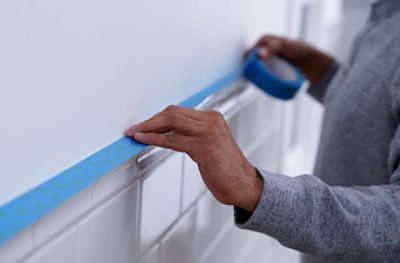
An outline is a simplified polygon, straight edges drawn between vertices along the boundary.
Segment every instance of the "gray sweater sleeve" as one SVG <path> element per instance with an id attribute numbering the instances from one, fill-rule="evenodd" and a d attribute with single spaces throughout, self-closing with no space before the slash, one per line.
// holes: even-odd
<path id="1" fill-rule="evenodd" d="M 333 62 L 330 68 L 322 80 L 315 85 L 309 87 L 308 92 L 312 97 L 322 103 L 326 92 L 330 83 L 335 76 L 338 71 L 339 67 L 339 65 L 337 61 L 333 61 Z"/>
<path id="2" fill-rule="evenodd" d="M 264 180 L 264 189 L 257 207 L 252 214 L 239 208 L 235 208 L 235 222 L 238 227 L 264 233 L 278 240 L 281 244 L 299 251 L 327 258 L 342 259 L 358 258 L 358 260 L 367 259 L 377 259 L 386 253 L 392 254 L 400 249 L 400 200 L 399 169 L 396 169 L 393 174 L 391 184 L 366 187 L 331 187 L 312 175 L 299 176 L 294 178 L 259 170 Z"/>

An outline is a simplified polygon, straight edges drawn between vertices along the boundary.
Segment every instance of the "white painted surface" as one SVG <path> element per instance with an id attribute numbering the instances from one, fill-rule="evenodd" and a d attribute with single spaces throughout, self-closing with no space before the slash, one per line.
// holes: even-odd
<path id="1" fill-rule="evenodd" d="M 98 204 L 105 200 L 113 194 L 119 190 L 132 183 L 136 176 L 134 173 L 134 165 L 130 163 L 121 167 L 107 176 L 103 178 L 99 181 L 93 186 L 92 195 L 92 200 L 94 205 Z"/>
<path id="2" fill-rule="evenodd" d="M 202 178 L 197 164 L 188 156 L 184 154 L 183 167 L 183 178 L 182 185 L 183 183 L 182 192 L 182 211 L 186 210 L 200 195 L 200 194 L 206 190 L 205 184 Z"/>
<path id="3" fill-rule="evenodd" d="M 285 15 L 287 1 L 258 0 L 200 1 L 174 0 L 170 1 L 118 0 L 49 1 L 8 0 L 0 2 L 0 119 L 0 158 L 2 162 L 0 197 L 1 204 L 36 186 L 122 136 L 123 131 L 133 122 L 137 122 L 155 113 L 169 104 L 177 103 L 228 73 L 239 65 L 244 47 L 265 32 L 284 32 L 287 21 Z"/>
<path id="4" fill-rule="evenodd" d="M 61 206 L 51 213 L 47 215 L 36 223 L 33 227 L 33 241 L 35 246 L 39 246 L 54 236 L 58 234 L 62 231 L 63 227 L 71 225 L 77 221 L 84 213 L 92 208 L 91 193 L 91 188 L 82 192 Z"/>
<path id="5" fill-rule="evenodd" d="M 34 255 L 27 260 L 26 263 L 74 263 L 78 262 L 77 253 L 78 250 L 77 245 L 78 238 L 77 237 L 77 228 L 73 227 L 60 235 L 47 245 L 41 249 L 37 250 Z"/>
<path id="6" fill-rule="evenodd" d="M 9 241 L 4 245 L 0 247 L 0 262 L 15 262 L 19 260 L 34 250 L 34 247 L 32 239 L 32 228 L 30 227 L 24 231 L 20 233 L 11 240 Z"/>
<path id="7" fill-rule="evenodd" d="M 79 262 L 86 262 L 107 263 L 111 262 L 126 263 L 131 263 L 134 259 L 139 257 L 137 245 L 138 230 L 137 226 L 138 222 L 138 211 L 139 185 L 135 184 L 126 189 L 101 206 L 93 213 L 79 223 L 79 252 L 78 254 Z"/>
<path id="8" fill-rule="evenodd" d="M 196 260 L 194 253 L 194 242 L 196 211 L 195 209 L 191 209 L 188 213 L 184 214 L 177 223 L 170 231 L 161 242 L 160 259 L 160 263 L 178 263 L 195 262 Z"/>
<path id="9" fill-rule="evenodd" d="M 152 243 L 156 241 L 159 236 L 178 218 L 180 212 L 181 190 L 183 155 L 181 154 L 174 154 L 154 171 L 143 181 L 141 217 L 141 241 L 140 248 L 141 252 L 146 251 Z"/>
<path id="10" fill-rule="evenodd" d="M 140 260 L 139 263 L 159 263 L 160 257 L 160 252 L 159 245 L 157 245 L 149 251 L 146 255 L 144 255 L 143 259 Z"/>
<path id="11" fill-rule="evenodd" d="M 217 202 L 215 198 L 208 192 L 198 201 L 197 206 L 196 224 L 195 231 L 195 252 L 196 258 L 200 258 L 205 252 L 210 245 L 210 244 L 226 225 L 230 221 L 232 221 L 233 211 L 232 207 L 225 206 Z"/>

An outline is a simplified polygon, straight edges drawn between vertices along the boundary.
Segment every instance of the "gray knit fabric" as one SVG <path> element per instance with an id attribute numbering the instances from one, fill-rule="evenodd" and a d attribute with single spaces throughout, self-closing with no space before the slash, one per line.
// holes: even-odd
<path id="1" fill-rule="evenodd" d="M 370 20 L 355 42 L 351 57 L 337 71 L 335 66 L 324 81 L 310 89 L 310 94 L 325 104 L 325 115 L 319 150 L 314 175 L 302 175 L 294 178 L 259 170 L 264 180 L 264 191 L 256 209 L 252 214 L 235 207 L 235 222 L 241 228 L 261 232 L 273 237 L 286 246 L 306 253 L 303 262 L 400 262 L 400 112 L 400 0 L 383 0 L 373 5 Z"/>

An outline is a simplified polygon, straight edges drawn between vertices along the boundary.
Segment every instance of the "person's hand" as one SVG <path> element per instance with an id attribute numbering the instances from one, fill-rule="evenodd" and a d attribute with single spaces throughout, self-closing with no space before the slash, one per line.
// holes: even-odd
<path id="1" fill-rule="evenodd" d="M 186 153 L 198 164 L 201 174 L 205 183 L 216 199 L 225 204 L 230 205 L 235 205 L 251 212 L 254 210 L 260 198 L 263 187 L 262 179 L 256 170 L 244 156 L 230 132 L 224 118 L 219 112 L 211 111 L 206 112 L 184 108 L 176 106 L 170 106 L 148 120 L 133 127 L 126 131 L 127 135 L 142 143 L 163 147 Z"/>
<path id="2" fill-rule="evenodd" d="M 245 55 L 255 48 L 258 48 L 258 54 L 262 60 L 267 60 L 273 56 L 278 55 L 290 61 L 295 65 L 300 68 L 312 85 L 314 85 L 320 81 L 326 74 L 334 61 L 332 57 L 325 53 L 306 43 L 299 40 L 294 40 L 277 36 L 267 35 L 260 38 L 253 47 L 248 50 Z"/>

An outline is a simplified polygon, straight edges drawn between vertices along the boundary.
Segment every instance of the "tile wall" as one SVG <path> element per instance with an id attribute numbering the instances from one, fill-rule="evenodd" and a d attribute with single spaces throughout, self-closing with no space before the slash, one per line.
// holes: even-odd
<path id="1" fill-rule="evenodd" d="M 139 170 L 134 160 L 119 168 L 20 234 L 0 248 L 0 262 L 59 263 L 93 263 L 139 263 L 242 262 L 296 262 L 298 256 L 296 252 L 284 248 L 267 236 L 238 229 L 233 225 L 233 208 L 219 204 L 206 189 L 195 163 L 183 153 L 171 153 L 156 166 L 149 169 Z M 237 141 L 250 160 L 258 167 L 279 172 L 282 159 L 281 148 L 282 142 L 281 121 L 283 105 L 250 87 L 238 97 L 233 98 L 229 105 L 234 107 L 225 112 L 227 121 Z"/>

